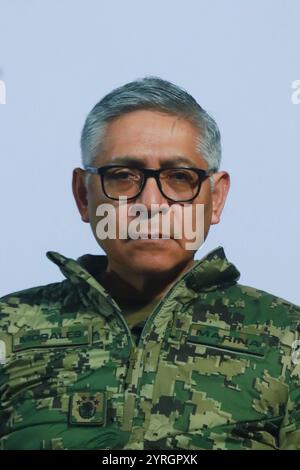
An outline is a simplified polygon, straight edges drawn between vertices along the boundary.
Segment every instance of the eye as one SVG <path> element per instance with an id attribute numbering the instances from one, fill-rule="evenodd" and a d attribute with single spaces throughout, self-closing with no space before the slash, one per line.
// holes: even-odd
<path id="1" fill-rule="evenodd" d="M 172 175 L 175 179 L 180 180 L 184 180 L 182 181 L 188 180 L 190 179 L 190 175 L 183 172 L 180 172 L 178 171 Z"/>
<path id="2" fill-rule="evenodd" d="M 130 175 L 128 171 L 117 171 L 112 173 L 111 172 L 110 176 L 116 179 L 128 179 Z"/>
<path id="3" fill-rule="evenodd" d="M 192 183 L 194 182 L 196 178 L 195 177 L 196 175 L 190 171 L 186 170 L 172 170 L 166 174 L 167 178 L 172 181 L 178 183 Z"/>
<path id="4" fill-rule="evenodd" d="M 122 181 L 135 180 L 139 179 L 139 175 L 136 172 L 127 170 L 128 169 L 118 169 L 114 170 L 110 170 L 107 174 L 107 177 L 111 179 L 113 179 L 117 181 Z"/>

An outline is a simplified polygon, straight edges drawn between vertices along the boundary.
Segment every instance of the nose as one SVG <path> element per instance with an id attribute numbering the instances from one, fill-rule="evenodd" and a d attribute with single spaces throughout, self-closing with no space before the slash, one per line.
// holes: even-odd
<path id="1" fill-rule="evenodd" d="M 164 197 L 159 188 L 157 182 L 153 176 L 149 176 L 146 181 L 144 188 L 142 192 L 139 196 L 136 201 L 138 203 L 144 204 L 148 209 L 151 209 L 151 205 L 154 204 L 161 204 L 168 203 L 168 199 Z"/>

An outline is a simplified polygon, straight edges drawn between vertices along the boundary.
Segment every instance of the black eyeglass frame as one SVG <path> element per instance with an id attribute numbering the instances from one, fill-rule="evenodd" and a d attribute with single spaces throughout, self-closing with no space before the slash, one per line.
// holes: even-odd
<path id="1" fill-rule="evenodd" d="M 113 164 L 100 167 L 96 167 L 85 165 L 84 166 L 85 171 L 94 174 L 98 174 L 101 179 L 102 189 L 105 195 L 110 199 L 115 200 L 119 200 L 119 197 L 115 198 L 108 195 L 105 189 L 104 178 L 106 171 L 112 168 L 127 168 L 141 171 L 143 174 L 143 181 L 141 187 L 139 191 L 136 195 L 131 197 L 127 197 L 127 200 L 132 200 L 138 197 L 142 192 L 146 184 L 147 179 L 150 177 L 154 177 L 161 193 L 165 198 L 170 200 L 174 202 L 190 202 L 195 199 L 198 195 L 200 191 L 202 184 L 206 178 L 211 176 L 212 172 L 209 172 L 203 169 L 198 168 L 194 167 L 169 167 L 156 169 L 150 168 L 144 168 L 118 164 L 114 165 Z M 165 195 L 162 188 L 160 180 L 160 173 L 166 170 L 191 170 L 198 174 L 198 188 L 195 195 L 191 198 L 187 200 L 186 199 L 182 200 L 173 199 Z"/>

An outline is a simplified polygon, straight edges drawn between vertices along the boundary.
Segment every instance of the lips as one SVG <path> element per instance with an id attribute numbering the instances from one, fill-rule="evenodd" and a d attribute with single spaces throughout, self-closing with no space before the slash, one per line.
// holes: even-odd
<path id="1" fill-rule="evenodd" d="M 163 238 L 163 236 L 164 234 L 160 233 L 147 233 L 149 234 L 145 233 L 147 234 L 140 234 L 140 237 L 138 238 Z M 169 234 L 165 234 L 165 236 L 165 237 L 170 238 L 170 235 Z"/>
<path id="2" fill-rule="evenodd" d="M 173 238 L 169 235 L 171 234 L 164 234 L 164 239 L 162 233 L 144 233 L 140 233 L 138 238 L 135 239 L 128 237 L 128 240 L 136 240 L 147 239 L 151 239 L 155 240 L 159 239 L 163 240 Z"/>

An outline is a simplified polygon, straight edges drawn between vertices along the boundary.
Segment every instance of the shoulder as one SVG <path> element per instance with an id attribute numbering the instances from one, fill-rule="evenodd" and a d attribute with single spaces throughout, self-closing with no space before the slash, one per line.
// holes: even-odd
<path id="1" fill-rule="evenodd" d="M 0 298 L 0 331 L 9 331 L 14 332 L 25 326 L 37 326 L 46 322 L 55 322 L 55 315 L 59 315 L 65 310 L 70 310 L 70 304 L 76 303 L 78 294 L 71 282 L 67 279 L 62 281 L 38 286 L 10 293 L 5 295 Z"/>
<path id="2" fill-rule="evenodd" d="M 238 283 L 224 290 L 224 295 L 228 297 L 229 303 L 234 307 L 239 307 L 245 314 L 248 320 L 252 321 L 263 322 L 268 324 L 271 323 L 275 325 L 283 327 L 288 326 L 296 326 L 299 321 L 300 323 L 300 307 L 286 299 L 282 298 L 264 290 Z"/>
<path id="3" fill-rule="evenodd" d="M 300 324 L 300 306 L 274 294 L 258 288 L 235 282 L 212 289 L 203 289 L 199 292 L 193 303 L 193 311 L 195 318 L 204 322 L 208 318 L 216 318 L 221 322 L 234 325 L 239 328 L 241 328 L 246 325 L 255 325 L 273 329 L 273 327 L 285 330 L 286 328 L 296 330 Z"/>

